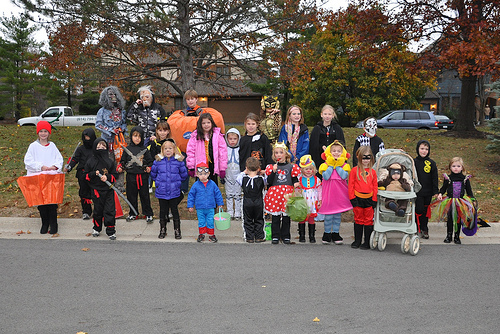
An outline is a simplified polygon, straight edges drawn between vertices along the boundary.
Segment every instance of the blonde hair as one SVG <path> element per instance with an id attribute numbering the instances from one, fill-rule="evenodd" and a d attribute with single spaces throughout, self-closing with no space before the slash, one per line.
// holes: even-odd
<path id="1" fill-rule="evenodd" d="M 299 106 L 295 105 L 291 105 L 287 111 L 287 113 L 285 123 L 287 123 L 291 120 L 289 120 L 292 108 L 298 108 L 300 112 L 301 116 L 301 118 L 299 122 L 299 126 L 300 124 L 304 124 L 304 115 L 302 110 Z"/>
<path id="2" fill-rule="evenodd" d="M 333 119 L 337 119 L 337 115 L 334 109 L 331 105 L 326 105 L 322 108 L 321 113 L 323 113 L 323 111 L 328 110 L 332 111 L 333 115 Z"/>
<path id="3" fill-rule="evenodd" d="M 448 168 L 451 172 L 451 167 L 453 163 L 458 162 L 462 167 L 462 173 L 464 173 L 466 168 L 465 167 L 463 160 L 461 157 L 455 157 L 453 158 L 452 158 L 449 164 Z"/>
<path id="4" fill-rule="evenodd" d="M 173 150 L 174 148 L 174 153 L 173 155 L 174 157 L 177 151 L 177 147 L 175 141 L 172 139 L 167 139 L 161 146 L 161 154 L 164 155 L 164 150 L 167 146 L 168 145 L 172 146 Z"/>
<path id="5" fill-rule="evenodd" d="M 371 149 L 370 146 L 360 146 L 356 152 L 356 156 L 358 160 L 357 177 L 359 181 L 361 176 L 365 182 L 367 181 L 365 173 L 361 172 L 365 170 L 362 164 L 362 159 L 364 155 L 371 155 L 370 163 L 368 167 L 368 170 L 372 168 L 374 164 L 374 157 Z"/>
<path id="6" fill-rule="evenodd" d="M 278 149 L 283 151 L 285 155 L 285 159 L 287 163 L 291 163 L 291 155 L 288 151 L 281 147 L 274 147 L 272 153 L 272 158 L 277 164 L 278 162 L 275 155 L 275 151 L 278 150 Z"/>
<path id="7" fill-rule="evenodd" d="M 301 167 L 301 172 L 304 169 L 308 168 L 312 168 L 314 172 L 313 175 L 317 174 L 317 169 L 315 164 L 313 163 L 310 165 L 305 167 Z"/>

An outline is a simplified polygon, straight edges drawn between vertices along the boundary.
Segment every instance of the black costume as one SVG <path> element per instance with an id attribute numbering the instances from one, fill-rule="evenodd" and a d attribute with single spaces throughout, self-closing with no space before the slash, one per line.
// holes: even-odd
<path id="1" fill-rule="evenodd" d="M 438 193 L 438 171 L 436 163 L 429 157 L 430 153 L 430 143 L 425 140 L 420 140 L 417 144 L 416 150 L 418 155 L 414 159 L 415 168 L 417 173 L 418 180 L 422 187 L 420 191 L 417 194 L 415 212 L 417 225 L 419 232 L 428 232 L 428 222 L 430 215 L 428 208 L 434 195 Z M 419 148 L 423 144 L 428 145 L 429 151 L 426 157 L 421 157 L 419 153 Z"/>
<path id="2" fill-rule="evenodd" d="M 93 155 L 86 163 L 84 167 L 86 177 L 92 190 L 92 199 L 94 206 L 93 219 L 95 231 L 100 232 L 104 223 L 106 227 L 106 234 L 110 236 L 115 234 L 115 216 L 116 212 L 114 194 L 114 190 L 112 189 L 95 174 L 97 170 L 101 175 L 105 175 L 110 183 L 114 183 L 118 174 L 116 170 L 115 161 L 109 158 L 107 141 L 103 138 L 99 138 L 94 141 L 93 148 Z M 97 146 L 102 141 L 106 147 L 104 150 L 97 150 Z"/>
<path id="3" fill-rule="evenodd" d="M 272 150 L 270 142 L 267 136 L 259 131 L 251 136 L 246 134 L 241 137 L 239 144 L 240 145 L 239 152 L 239 157 L 240 171 L 244 171 L 246 167 L 246 159 L 250 157 L 254 157 L 258 159 L 261 166 L 261 170 L 265 170 L 266 166 L 269 164 L 273 164 L 272 155 Z"/>
<path id="4" fill-rule="evenodd" d="M 151 167 L 153 164 L 153 159 L 149 150 L 144 145 L 144 132 L 142 128 L 136 125 L 130 132 L 131 142 L 127 148 L 141 163 L 134 162 L 128 152 L 124 151 L 119 165 L 127 172 L 126 177 L 126 190 L 127 198 L 132 205 L 137 208 L 139 195 L 141 201 L 142 211 L 145 216 L 153 216 L 153 211 L 151 207 L 149 192 L 149 173 L 146 172 L 146 167 Z M 141 142 L 137 145 L 133 143 L 132 137 L 135 132 L 139 133 L 141 137 Z M 130 210 L 129 216 L 134 216 L 131 208 Z"/>
<path id="5" fill-rule="evenodd" d="M 71 171 L 77 164 L 76 176 L 78 180 L 79 186 L 79 195 L 81 199 L 82 213 L 90 216 L 92 214 L 91 197 L 91 189 L 89 184 L 86 178 L 85 171 L 84 167 L 86 162 L 94 155 L 92 150 L 94 141 L 96 140 L 96 134 L 92 128 L 86 128 L 82 133 L 82 139 L 83 145 L 78 147 L 75 152 L 74 155 L 69 162 L 67 166 L 68 172 Z M 87 136 L 91 139 L 87 140 L 86 141 L 85 136 Z"/>
<path id="6" fill-rule="evenodd" d="M 265 187 L 265 182 L 263 177 L 258 175 L 254 177 L 250 177 L 242 172 L 237 178 L 237 180 L 241 185 L 243 192 L 243 211 L 245 235 L 246 240 L 251 242 L 256 241 L 264 241 L 264 218 L 263 191 Z"/>

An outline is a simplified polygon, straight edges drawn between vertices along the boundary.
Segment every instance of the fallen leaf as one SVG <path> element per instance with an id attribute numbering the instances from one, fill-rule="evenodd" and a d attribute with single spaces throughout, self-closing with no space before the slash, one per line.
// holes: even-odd
<path id="1" fill-rule="evenodd" d="M 86 236 L 88 237 L 92 235 L 91 233 L 87 233 Z"/>
<path id="2" fill-rule="evenodd" d="M 51 237 L 54 238 L 61 236 L 57 233 L 54 234 L 52 234 Z"/>
<path id="3" fill-rule="evenodd" d="M 18 235 L 26 233 L 22 230 L 19 231 L 15 233 Z"/>
<path id="4" fill-rule="evenodd" d="M 316 317 L 312 320 L 315 322 L 319 322 L 320 320 L 320 319 Z"/>
<path id="5" fill-rule="evenodd" d="M 81 248 L 83 249 L 81 250 L 86 252 L 90 250 L 89 248 Z"/>
<path id="6" fill-rule="evenodd" d="M 29 230 L 27 230 L 26 234 L 31 234 L 31 231 Z"/>

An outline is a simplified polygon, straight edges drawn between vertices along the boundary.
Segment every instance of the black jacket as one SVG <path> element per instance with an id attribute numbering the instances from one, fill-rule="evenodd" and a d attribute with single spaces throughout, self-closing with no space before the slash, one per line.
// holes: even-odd
<path id="1" fill-rule="evenodd" d="M 258 132 L 252 136 L 246 134 L 241 137 L 239 144 L 239 157 L 240 171 L 244 171 L 246 167 L 246 159 L 252 156 L 256 157 L 260 162 L 261 166 L 261 170 L 265 170 L 266 166 L 273 163 L 272 156 L 272 150 L 270 142 L 267 136 L 261 132 Z"/>
<path id="2" fill-rule="evenodd" d="M 438 169 L 436 164 L 433 160 L 429 158 L 430 150 L 430 142 L 422 140 L 417 143 L 417 155 L 414 159 L 415 166 L 419 183 L 423 186 L 416 196 L 432 196 L 438 193 Z M 421 144 L 425 143 L 429 148 L 429 154 L 425 157 L 421 157 L 418 151 Z"/>
<path id="3" fill-rule="evenodd" d="M 474 197 L 470 183 L 469 178 L 466 178 L 464 174 L 460 173 L 451 173 L 445 177 L 444 182 L 439 192 L 442 194 L 446 194 L 448 198 L 453 198 L 453 183 L 457 181 L 460 186 L 460 193 L 459 197 L 462 198 L 465 194 L 472 198 Z"/>
<path id="4" fill-rule="evenodd" d="M 336 140 L 341 141 L 345 148 L 346 146 L 345 139 L 343 131 L 340 125 L 332 119 L 330 126 L 328 128 L 323 125 L 323 121 L 318 122 L 314 127 L 311 133 L 310 139 L 310 143 L 309 152 L 317 168 L 325 161 L 321 158 L 321 154 L 324 153 L 323 146 L 327 147 L 331 144 Z"/>

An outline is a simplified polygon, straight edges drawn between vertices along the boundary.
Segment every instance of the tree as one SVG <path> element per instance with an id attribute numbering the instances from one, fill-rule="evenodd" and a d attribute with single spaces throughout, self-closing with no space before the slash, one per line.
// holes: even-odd
<path id="1" fill-rule="evenodd" d="M 237 67 L 246 70 L 256 58 L 256 53 L 262 42 L 273 37 L 271 27 L 286 21 L 293 21 L 302 14 L 301 10 L 297 10 L 293 15 L 270 21 L 265 20 L 276 7 L 274 0 L 222 0 L 218 1 L 198 0 L 173 0 L 115 1 L 83 0 L 54 0 L 43 2 L 32 0 L 17 0 L 16 2 L 28 10 L 39 12 L 53 19 L 51 24 L 74 23 L 87 26 L 88 43 L 94 46 L 93 55 L 107 71 L 109 79 L 136 82 L 147 80 L 157 80 L 165 83 L 170 90 L 182 95 L 184 91 L 201 83 L 211 86 L 223 96 L 229 88 L 234 88 L 235 84 L 230 72 L 218 71 L 222 67 Z M 315 1 L 307 0 L 300 8 L 315 7 Z"/>
<path id="2" fill-rule="evenodd" d="M 293 102 L 298 104 L 311 114 L 317 116 L 323 105 L 328 104 L 341 108 L 349 120 L 359 120 L 386 110 L 405 108 L 417 108 L 426 88 L 433 86 L 433 77 L 425 69 L 415 66 L 417 55 L 409 51 L 401 25 L 391 23 L 381 7 L 362 8 L 351 5 L 345 10 L 330 14 L 324 27 L 315 34 L 308 46 L 304 48 L 294 61 L 295 75 L 292 82 Z"/>
<path id="3" fill-rule="evenodd" d="M 462 82 L 460 107 L 454 131 L 463 132 L 474 131 L 475 108 L 474 103 L 478 79 L 487 74 L 498 75 L 499 66 L 497 63 L 500 50 L 500 32 L 499 28 L 500 20 L 500 0 L 451 0 L 447 1 L 433 0 L 397 0 L 391 16 L 402 23 L 408 33 L 408 38 L 417 42 L 424 40 L 433 40 L 432 45 L 424 50 L 423 60 L 436 69 L 456 69 Z M 395 4 L 393 0 L 383 0 L 383 2 Z"/>
<path id="4" fill-rule="evenodd" d="M 37 63 L 41 55 L 38 50 L 41 48 L 41 44 L 36 42 L 32 36 L 38 29 L 35 27 L 30 27 L 26 18 L 22 16 L 18 17 L 14 16 L 10 18 L 4 17 L 0 17 L 0 30 L 6 38 L 0 40 L 0 107 L 0 116 L 13 111 L 15 119 L 18 119 L 23 116 L 29 116 L 35 103 L 35 88 L 39 89 L 43 77 L 41 73 L 37 68 Z"/>

